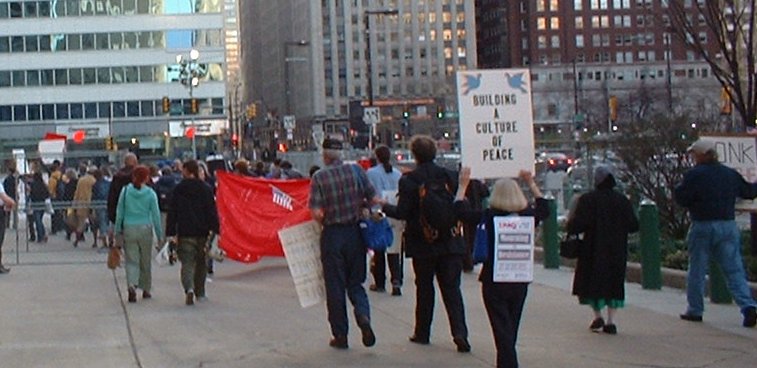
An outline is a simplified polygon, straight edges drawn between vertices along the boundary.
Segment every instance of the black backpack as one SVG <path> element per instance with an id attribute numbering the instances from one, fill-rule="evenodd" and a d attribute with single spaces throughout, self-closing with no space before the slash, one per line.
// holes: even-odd
<path id="1" fill-rule="evenodd" d="M 419 186 L 419 194 L 420 222 L 423 232 L 423 237 L 426 243 L 432 244 L 441 241 L 445 241 L 455 236 L 460 235 L 460 230 L 459 221 L 456 215 L 454 207 L 454 195 L 448 179 L 445 174 L 445 178 L 436 178 L 428 179 Z"/>

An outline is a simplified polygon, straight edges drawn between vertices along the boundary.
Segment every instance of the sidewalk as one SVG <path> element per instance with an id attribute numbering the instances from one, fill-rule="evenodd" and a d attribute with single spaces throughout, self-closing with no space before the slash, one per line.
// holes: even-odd
<path id="1" fill-rule="evenodd" d="M 406 262 L 406 284 L 401 298 L 369 292 L 377 341 L 375 348 L 363 348 L 355 322 L 350 325 L 350 350 L 340 352 L 327 346 L 330 337 L 324 305 L 301 310 L 284 259 L 267 259 L 251 266 L 228 261 L 217 265 L 216 275 L 208 286 L 209 301 L 190 307 L 184 306 L 178 267 L 153 267 L 153 300 L 125 303 L 125 275 L 122 267 L 113 273 L 104 266 L 105 254 L 98 254 L 86 244 L 76 250 L 60 236 L 52 237 L 37 257 L 62 258 L 66 262 L 38 262 L 15 266 L 14 244 L 5 239 L 4 256 L 12 272 L 0 278 L 0 367 L 405 367 L 493 367 L 495 353 L 491 332 L 482 303 L 476 274 L 462 275 L 472 354 L 456 353 L 441 300 L 438 296 L 431 346 L 420 346 L 407 342 L 413 326 L 414 291 L 411 266 Z M 545 270 L 537 264 L 536 282 L 531 286 L 519 337 L 519 351 L 522 367 L 749 367 L 757 360 L 757 329 L 743 329 L 737 306 L 707 305 L 703 324 L 680 321 L 677 316 L 685 307 L 685 294 L 679 290 L 645 291 L 635 284 L 627 284 L 627 307 L 618 314 L 619 336 L 589 333 L 590 311 L 570 296 L 571 270 Z"/>

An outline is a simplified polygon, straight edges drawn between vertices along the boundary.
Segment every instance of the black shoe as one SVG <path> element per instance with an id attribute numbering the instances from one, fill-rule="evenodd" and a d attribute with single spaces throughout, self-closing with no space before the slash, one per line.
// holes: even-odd
<path id="1" fill-rule="evenodd" d="M 151 293 L 148 291 L 143 291 L 142 298 L 145 299 L 151 299 L 152 297 Z"/>
<path id="2" fill-rule="evenodd" d="M 684 314 L 679 315 L 680 319 L 692 322 L 702 322 L 703 320 L 702 316 L 701 315 L 699 316 L 686 313 Z"/>
<path id="3" fill-rule="evenodd" d="M 589 328 L 594 332 L 598 332 L 606 325 L 602 317 L 594 319 Z"/>
<path id="4" fill-rule="evenodd" d="M 753 307 L 748 307 L 744 312 L 743 326 L 751 328 L 751 327 L 755 327 L 756 324 L 757 326 L 757 308 Z"/>
<path id="5" fill-rule="evenodd" d="M 6 268 L 5 266 L 1 265 L 0 266 L 0 274 L 6 274 L 10 272 L 10 268 Z"/>
<path id="6" fill-rule="evenodd" d="M 457 351 L 461 353 L 467 353 L 471 351 L 471 347 L 469 343 L 466 338 L 462 337 L 454 337 L 453 340 L 457 348 Z"/>
<path id="7" fill-rule="evenodd" d="M 393 287 L 391 295 L 394 296 L 400 296 L 402 295 L 401 288 L 399 287 Z"/>
<path id="8" fill-rule="evenodd" d="M 128 290 L 128 302 L 131 303 L 136 303 L 137 299 L 136 296 L 136 292 L 134 288 L 135 287 L 129 287 Z"/>
<path id="9" fill-rule="evenodd" d="M 329 345 L 330 346 L 336 349 L 348 349 L 348 343 L 347 336 L 335 336 L 330 340 Z"/>
<path id="10" fill-rule="evenodd" d="M 365 347 L 370 347 L 376 344 L 376 338 L 370 324 L 370 320 L 365 316 L 359 316 L 357 322 L 362 334 L 362 341 Z"/>
<path id="11" fill-rule="evenodd" d="M 613 335 L 617 334 L 617 329 L 616 325 L 612 324 L 606 324 L 602 329 L 603 332 L 609 334 Z"/>
<path id="12" fill-rule="evenodd" d="M 379 292 L 384 292 L 386 291 L 384 287 L 380 287 L 375 284 L 371 284 L 369 288 L 370 291 Z"/>
<path id="13" fill-rule="evenodd" d="M 186 292 L 185 299 L 185 304 L 189 306 L 194 305 L 194 293 L 191 289 L 190 291 Z"/>
<path id="14" fill-rule="evenodd" d="M 411 342 L 422 345 L 429 345 L 430 343 L 429 338 L 425 338 L 417 336 L 418 335 L 413 335 L 408 338 Z"/>

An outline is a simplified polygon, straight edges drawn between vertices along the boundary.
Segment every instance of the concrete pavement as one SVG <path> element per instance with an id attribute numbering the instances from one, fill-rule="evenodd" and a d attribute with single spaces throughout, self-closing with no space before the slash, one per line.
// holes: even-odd
<path id="1" fill-rule="evenodd" d="M 425 367 L 494 367 L 494 345 L 475 274 L 462 275 L 472 354 L 456 353 L 441 300 L 438 296 L 431 346 L 418 346 L 407 341 L 413 326 L 414 289 L 411 268 L 407 262 L 403 297 L 369 292 L 377 341 L 375 348 L 363 348 L 355 322 L 350 325 L 350 350 L 340 352 L 327 346 L 330 337 L 324 305 L 301 309 L 284 259 L 266 259 L 252 266 L 227 261 L 218 265 L 212 282 L 208 284 L 209 300 L 190 307 L 184 306 L 178 266 L 153 267 L 154 299 L 133 304 L 126 303 L 124 268 L 112 272 L 105 267 L 105 256 L 86 246 L 75 249 L 60 236 L 53 236 L 46 245 L 31 244 L 28 254 L 22 245 L 19 265 L 15 265 L 15 241 L 11 231 L 3 249 L 5 264 L 12 267 L 12 273 L 0 276 L 0 367 Z M 618 315 L 619 336 L 588 332 L 592 312 L 570 296 L 571 269 L 547 270 L 537 264 L 536 282 L 530 288 L 519 340 L 519 356 L 523 367 L 751 367 L 757 359 L 757 329 L 743 328 L 737 306 L 707 305 L 704 324 L 680 321 L 677 316 L 685 307 L 685 294 L 679 290 L 645 291 L 635 284 L 627 284 L 627 306 Z"/>

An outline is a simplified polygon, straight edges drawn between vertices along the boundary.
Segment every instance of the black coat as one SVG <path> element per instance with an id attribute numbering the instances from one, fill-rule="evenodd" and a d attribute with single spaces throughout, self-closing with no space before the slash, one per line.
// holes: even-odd
<path id="1" fill-rule="evenodd" d="M 599 188 L 580 197 L 575 212 L 567 225 L 567 231 L 571 233 L 584 233 L 583 247 L 579 251 L 574 277 L 573 288 L 573 294 L 580 298 L 605 299 L 623 300 L 628 247 L 628 234 L 639 230 L 639 224 L 630 202 L 626 197 L 611 188 Z"/>
<path id="2" fill-rule="evenodd" d="M 173 194 L 170 200 L 169 211 L 167 212 L 166 229 L 166 236 L 193 237 L 199 237 L 208 236 L 210 231 L 217 233 L 219 232 L 219 221 L 216 206 L 211 187 L 204 182 L 195 178 L 182 180 L 173 190 Z"/>
<path id="3" fill-rule="evenodd" d="M 464 255 L 466 251 L 464 242 L 461 236 L 456 236 L 449 239 L 432 244 L 427 244 L 423 237 L 423 229 L 420 223 L 420 203 L 419 188 L 427 179 L 446 179 L 454 196 L 457 189 L 457 177 L 456 173 L 441 167 L 432 162 L 420 164 L 415 170 L 402 176 L 399 182 L 398 196 L 399 196 L 397 205 L 384 205 L 383 210 L 389 217 L 407 221 L 404 233 L 406 257 L 419 258 L 453 254 Z"/>
<path id="4" fill-rule="evenodd" d="M 113 176 L 108 195 L 107 206 L 108 218 L 111 223 L 115 223 L 116 217 L 116 209 L 122 188 L 131 183 L 132 179 L 133 167 L 125 167 L 121 169 Z"/>

